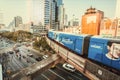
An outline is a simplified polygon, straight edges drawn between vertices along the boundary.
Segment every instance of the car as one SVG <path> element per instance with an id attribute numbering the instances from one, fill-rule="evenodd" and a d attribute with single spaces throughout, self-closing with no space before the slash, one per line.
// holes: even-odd
<path id="1" fill-rule="evenodd" d="M 71 72 L 74 72 L 75 70 L 74 66 L 71 65 L 67 63 L 64 63 L 62 66 L 63 68 Z"/>
<path id="2" fill-rule="evenodd" d="M 47 59 L 48 57 L 48 55 L 43 55 L 43 59 Z"/>
<path id="3" fill-rule="evenodd" d="M 34 56 L 32 55 L 34 54 L 30 53 L 28 54 L 27 55 L 27 56 L 32 57 Z"/>
<path id="4" fill-rule="evenodd" d="M 17 53 L 19 52 L 19 49 L 17 49 L 13 50 Z"/>
<path id="5" fill-rule="evenodd" d="M 14 52 L 12 51 L 7 52 L 10 54 L 14 54 Z"/>
<path id="6" fill-rule="evenodd" d="M 36 61 L 41 61 L 42 59 L 42 57 L 38 57 L 34 59 L 36 59 Z"/>

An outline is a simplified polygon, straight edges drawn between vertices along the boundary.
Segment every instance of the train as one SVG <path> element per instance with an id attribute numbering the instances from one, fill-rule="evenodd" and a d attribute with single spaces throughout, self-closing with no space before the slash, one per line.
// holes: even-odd
<path id="1" fill-rule="evenodd" d="M 94 61 L 100 63 L 113 69 L 118 70 L 120 71 L 120 41 L 119 39 L 107 38 L 96 35 L 98 36 L 96 36 L 85 34 L 74 34 L 62 32 L 55 31 L 53 30 L 49 30 L 48 33 L 48 38 L 49 38 L 59 43 L 64 46 L 70 50 L 71 50 L 76 54 L 83 57 Z"/>

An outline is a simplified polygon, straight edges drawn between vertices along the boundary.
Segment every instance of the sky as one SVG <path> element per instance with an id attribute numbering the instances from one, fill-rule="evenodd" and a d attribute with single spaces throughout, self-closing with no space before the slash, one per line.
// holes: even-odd
<path id="1" fill-rule="evenodd" d="M 116 0 L 63 0 L 64 5 L 65 9 L 65 13 L 68 15 L 68 19 L 72 19 L 73 15 L 75 15 L 75 17 L 80 19 L 81 21 L 82 14 L 83 16 L 86 11 L 86 9 L 90 8 L 92 5 L 92 7 L 97 9 L 98 10 L 104 11 L 104 15 L 105 17 L 114 18 L 115 14 L 116 2 Z M 15 16 L 21 16 L 23 18 L 23 22 L 27 22 L 28 19 L 27 18 L 28 14 L 27 16 L 27 11 L 26 4 L 27 6 L 26 0 L 0 0 L 0 14 L 2 11 L 3 15 L 3 22 L 7 25 L 12 21 Z"/>
<path id="2" fill-rule="evenodd" d="M 86 12 L 86 9 L 90 8 L 92 5 L 92 7 L 97 9 L 98 10 L 104 11 L 104 16 L 107 17 L 113 18 L 115 15 L 116 1 L 117 0 L 62 0 L 64 1 L 64 5 L 66 13 L 68 16 L 70 20 L 74 14 L 75 16 L 76 17 L 81 19 L 81 16 L 85 14 L 84 13 Z"/>

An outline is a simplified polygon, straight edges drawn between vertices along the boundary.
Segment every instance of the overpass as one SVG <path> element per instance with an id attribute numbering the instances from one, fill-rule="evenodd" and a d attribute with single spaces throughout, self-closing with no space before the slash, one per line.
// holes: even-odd
<path id="1" fill-rule="evenodd" d="M 55 64 L 59 63 L 61 60 L 65 60 L 67 62 L 71 64 L 78 70 L 83 74 L 89 78 L 89 79 L 94 80 L 120 80 L 120 76 L 110 71 L 105 69 L 101 66 L 98 65 L 91 61 L 87 59 L 82 57 L 75 54 L 70 50 L 66 49 L 65 47 L 54 41 L 46 37 L 46 40 L 50 47 L 55 51 L 56 51 L 57 54 L 53 54 L 52 56 L 45 60 L 43 60 L 27 68 L 26 68 L 15 74 L 11 77 L 11 80 L 32 80 L 39 72 L 39 74 L 43 72 L 48 69 Z"/>
<path id="2" fill-rule="evenodd" d="M 34 64 L 31 66 L 23 69 L 18 72 L 10 77 L 10 80 L 34 80 L 32 79 L 38 75 L 36 74 L 39 74 L 45 71 L 46 70 L 47 70 L 52 67 L 52 66 L 56 64 L 60 61 L 61 61 L 60 55 L 59 57 L 57 54 L 54 54 L 48 58 L 41 61 L 35 64 Z"/>

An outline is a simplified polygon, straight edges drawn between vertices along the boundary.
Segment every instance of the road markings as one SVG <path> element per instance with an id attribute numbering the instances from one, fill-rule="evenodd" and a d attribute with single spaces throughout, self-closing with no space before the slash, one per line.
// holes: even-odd
<path id="1" fill-rule="evenodd" d="M 56 75 L 62 79 L 65 80 L 67 79 L 64 79 L 64 78 L 53 71 L 49 69 L 49 71 Z"/>
<path id="2" fill-rule="evenodd" d="M 57 67 L 58 69 L 63 71 L 64 72 L 65 72 L 71 76 L 77 78 L 79 79 L 77 80 L 81 80 L 82 79 L 78 77 L 71 74 L 69 74 L 73 72 L 67 72 L 66 70 L 62 69 L 59 67 Z"/>
<path id="3" fill-rule="evenodd" d="M 42 76 L 48 80 L 50 80 L 48 77 L 43 74 L 41 74 Z"/>

